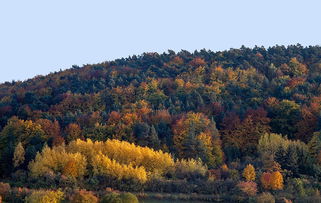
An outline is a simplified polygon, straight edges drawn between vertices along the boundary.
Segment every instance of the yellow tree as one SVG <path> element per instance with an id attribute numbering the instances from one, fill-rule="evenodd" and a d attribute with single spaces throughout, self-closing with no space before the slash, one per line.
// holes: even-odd
<path id="1" fill-rule="evenodd" d="M 47 202 L 54 203 L 59 203 L 63 200 L 64 194 L 62 191 L 58 190 L 59 191 L 43 190 L 34 190 L 27 198 L 26 196 L 25 202 L 30 203 L 49 203 Z"/>
<path id="2" fill-rule="evenodd" d="M 248 164 L 244 170 L 243 172 L 243 176 L 246 180 L 247 181 L 254 181 L 256 177 L 255 169 L 252 164 Z"/>
<path id="3" fill-rule="evenodd" d="M 93 167 L 93 173 L 96 175 L 102 175 L 114 177 L 120 180 L 125 179 L 133 179 L 138 180 L 138 181 L 143 183 L 147 181 L 147 175 L 146 171 L 144 167 L 133 167 L 130 163 L 129 165 L 121 164 L 109 158 L 101 153 L 100 153 L 93 157 L 92 165 Z"/>
<path id="4" fill-rule="evenodd" d="M 160 151 L 156 151 L 150 148 L 146 147 L 136 146 L 135 144 L 124 141 L 114 140 L 108 140 L 104 143 L 104 147 L 102 153 L 112 159 L 116 160 L 120 163 L 125 164 L 131 164 L 135 166 L 142 166 L 148 171 L 162 173 L 166 172 L 170 167 L 174 165 L 174 161 L 170 154 Z"/>
<path id="5" fill-rule="evenodd" d="M 32 176 L 36 177 L 44 175 L 49 172 L 56 174 L 58 173 L 62 173 L 69 176 L 73 178 L 82 177 L 86 172 L 86 168 L 87 162 L 85 156 L 79 153 L 67 153 L 64 146 L 55 147 L 51 149 L 50 147 L 45 146 L 41 153 L 37 153 L 35 160 L 30 162 L 29 167 Z"/>
<path id="6" fill-rule="evenodd" d="M 179 158 L 201 158 L 203 162 L 211 168 L 213 168 L 218 165 L 222 162 L 221 157 L 222 152 L 220 143 L 219 134 L 216 128 L 215 123 L 210 121 L 203 113 L 199 113 L 189 112 L 176 121 L 175 125 L 173 125 L 173 137 L 174 147 L 176 151 Z"/>
<path id="7" fill-rule="evenodd" d="M 67 162 L 66 163 L 63 168 L 63 175 L 67 176 L 68 177 L 76 178 L 78 175 L 78 171 L 77 164 L 74 160 L 70 160 Z"/>
<path id="8" fill-rule="evenodd" d="M 147 147 L 136 146 L 135 144 L 124 141 L 121 141 L 114 139 L 107 140 L 106 142 L 96 141 L 94 142 L 89 139 L 84 141 L 77 139 L 79 140 L 72 141 L 67 147 L 67 151 L 70 153 L 80 153 L 86 157 L 89 162 L 93 162 L 92 161 L 98 153 L 102 153 L 105 156 L 111 159 L 116 161 L 121 164 L 130 165 L 137 167 L 143 166 L 148 172 L 163 174 L 174 165 L 174 161 L 172 157 L 169 153 L 162 152 L 161 150 L 157 151 Z"/>
<path id="9" fill-rule="evenodd" d="M 299 76 L 306 75 L 308 72 L 307 66 L 299 62 L 297 58 L 291 58 L 290 62 L 289 60 L 289 66 L 288 64 L 290 71 L 289 75 L 294 76 Z"/>
<path id="10" fill-rule="evenodd" d="M 283 184 L 283 178 L 282 174 L 278 171 L 276 171 L 272 173 L 271 176 L 270 181 L 271 189 L 276 190 L 282 190 L 284 185 Z"/>

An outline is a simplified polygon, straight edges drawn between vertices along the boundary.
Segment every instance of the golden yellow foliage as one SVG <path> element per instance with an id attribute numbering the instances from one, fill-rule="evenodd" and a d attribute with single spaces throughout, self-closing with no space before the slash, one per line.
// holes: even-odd
<path id="1" fill-rule="evenodd" d="M 203 144 L 205 151 L 204 156 L 205 154 L 204 162 L 206 162 L 207 163 L 209 167 L 214 166 L 215 160 L 215 158 L 212 152 L 213 152 L 213 142 L 211 134 L 203 132 L 201 132 L 197 137 L 198 140 Z"/>
<path id="2" fill-rule="evenodd" d="M 230 68 L 229 67 L 226 71 L 226 74 L 229 81 L 236 81 L 237 79 L 237 73 Z"/>
<path id="3" fill-rule="evenodd" d="M 68 150 L 73 153 L 78 152 L 86 156 L 89 161 L 92 162 L 93 157 L 99 153 L 101 153 L 106 156 L 122 164 L 131 165 L 138 167 L 143 166 L 147 171 L 161 173 L 167 171 L 170 167 L 174 165 L 174 161 L 170 154 L 160 151 L 156 151 L 150 148 L 137 146 L 134 144 L 124 141 L 115 140 L 115 139 L 104 142 L 93 142 L 88 138 L 87 141 L 77 140 L 70 143 L 67 147 Z"/>
<path id="4" fill-rule="evenodd" d="M 137 146 L 134 144 L 128 142 L 116 140 L 107 140 L 105 144 L 104 152 L 109 158 L 114 159 L 121 163 L 126 164 L 131 164 L 135 166 L 143 166 L 147 171 L 156 172 L 160 172 L 160 173 L 164 172 L 174 165 L 174 161 L 169 153 L 165 153 L 161 151 L 156 151 L 150 148 Z"/>
<path id="5" fill-rule="evenodd" d="M 155 79 L 152 79 L 148 85 L 150 90 L 151 89 L 156 90 L 158 87 L 159 82 Z"/>
<path id="6" fill-rule="evenodd" d="M 139 120 L 139 119 L 136 113 L 127 113 L 122 117 L 122 121 L 127 125 L 133 125 L 135 121 Z"/>
<path id="7" fill-rule="evenodd" d="M 275 190 L 282 190 L 284 185 L 283 184 L 283 178 L 282 174 L 278 171 L 276 171 L 272 173 L 271 176 L 270 182 L 271 186 L 272 189 Z"/>
<path id="8" fill-rule="evenodd" d="M 196 137 L 200 140 L 201 140 L 204 145 L 204 147 L 211 149 L 212 147 L 212 139 L 211 135 L 210 135 L 207 133 L 202 132 Z"/>
<path id="9" fill-rule="evenodd" d="M 220 82 L 213 81 L 210 85 L 207 86 L 210 90 L 216 92 L 214 93 L 219 94 L 223 91 L 220 90 L 224 87 L 224 83 L 220 83 Z"/>
<path id="10" fill-rule="evenodd" d="M 243 176 L 246 180 L 247 181 L 254 181 L 256 177 L 255 169 L 252 164 L 248 164 L 244 170 L 243 172 Z"/>
<path id="11" fill-rule="evenodd" d="M 189 82 L 190 81 L 186 82 L 184 87 L 186 90 L 190 90 L 198 87 L 199 85 L 195 83 Z"/>
<path id="12" fill-rule="evenodd" d="M 86 172 L 86 167 L 87 163 L 86 159 L 82 154 L 78 153 L 66 153 L 64 146 L 55 147 L 51 149 L 50 147 L 45 146 L 41 153 L 37 153 L 36 157 L 34 161 L 30 162 L 29 167 L 32 176 L 36 176 L 35 177 L 44 175 L 49 172 L 51 172 L 55 174 L 59 172 L 60 173 L 68 173 L 66 174 L 73 178 L 82 177 Z M 70 169 L 67 169 L 66 166 L 70 167 Z M 75 169 L 71 169 L 72 166 Z"/>
<path id="13" fill-rule="evenodd" d="M 63 170 L 63 175 L 67 176 L 68 177 L 77 177 L 78 173 L 77 164 L 74 160 L 71 160 L 69 161 L 64 165 Z"/>
<path id="14" fill-rule="evenodd" d="M 91 170 L 87 173 L 89 174 L 110 176 L 120 179 L 133 179 L 146 183 L 148 174 L 155 174 L 160 175 L 171 169 L 174 165 L 174 161 L 170 154 L 160 151 L 156 151 L 147 147 L 143 147 L 137 146 L 128 142 L 116 140 L 107 140 L 106 142 L 98 141 L 93 142 L 89 139 L 86 141 L 78 140 L 73 141 L 67 146 L 61 146 L 52 148 L 52 149 L 46 146 L 41 153 L 38 153 L 34 161 L 29 164 L 31 175 L 35 177 L 44 175 L 49 172 L 55 174 L 60 173 L 66 176 L 74 178 L 82 177 L 86 173 L 87 159 Z"/>
<path id="15" fill-rule="evenodd" d="M 97 154 L 100 152 L 102 152 L 104 147 L 104 142 L 100 141 L 97 141 L 93 142 L 92 140 L 88 139 L 85 141 L 78 139 L 71 142 L 70 142 L 68 146 L 66 146 L 66 150 L 71 153 L 77 153 L 77 152 L 85 156 L 89 163 L 90 165 L 92 162 L 92 158 Z"/>
<path id="16" fill-rule="evenodd" d="M 181 79 L 177 78 L 176 80 L 175 78 L 175 84 L 176 82 L 177 86 L 181 88 L 184 87 L 185 83 L 183 79 Z"/>
<path id="17" fill-rule="evenodd" d="M 146 170 L 142 167 L 133 167 L 130 163 L 129 165 L 121 164 L 109 158 L 101 153 L 100 153 L 93 157 L 93 161 L 92 167 L 93 165 L 93 171 L 94 175 L 102 175 L 111 176 L 120 179 L 135 179 L 143 183 L 147 181 L 147 175 Z"/>
<path id="18" fill-rule="evenodd" d="M 260 177 L 261 183 L 264 189 L 281 190 L 282 190 L 284 185 L 283 184 L 283 178 L 282 174 L 278 171 L 276 171 L 272 173 L 268 172 L 264 172 L 261 177 L 261 179 Z"/>

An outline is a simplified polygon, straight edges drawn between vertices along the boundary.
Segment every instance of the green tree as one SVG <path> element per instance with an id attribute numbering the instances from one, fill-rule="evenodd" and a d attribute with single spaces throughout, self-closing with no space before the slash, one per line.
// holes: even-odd
<path id="1" fill-rule="evenodd" d="M 270 113 L 272 118 L 271 123 L 272 131 L 279 134 L 288 135 L 289 138 L 293 138 L 296 131 L 297 131 L 296 124 L 299 121 L 300 117 L 300 105 L 298 104 L 294 101 L 286 100 L 282 100 L 281 102 L 276 105 L 272 106 Z"/>
<path id="2" fill-rule="evenodd" d="M 13 163 L 15 147 L 17 146 L 20 141 L 23 146 L 27 146 L 25 150 L 25 159 L 26 163 L 32 160 L 36 156 L 36 152 L 41 150 L 43 145 L 48 139 L 45 134 L 40 125 L 37 124 L 31 121 L 27 121 L 21 120 L 16 117 L 14 117 L 9 120 L 7 125 L 3 129 L 0 134 L 0 175 L 7 175 L 11 173 L 14 167 Z"/>
<path id="3" fill-rule="evenodd" d="M 321 151 L 321 133 L 319 132 L 315 132 L 311 140 L 309 141 L 308 145 L 310 154 L 313 160 L 319 164 L 321 164 L 321 162 L 318 162 L 318 157 Z"/>

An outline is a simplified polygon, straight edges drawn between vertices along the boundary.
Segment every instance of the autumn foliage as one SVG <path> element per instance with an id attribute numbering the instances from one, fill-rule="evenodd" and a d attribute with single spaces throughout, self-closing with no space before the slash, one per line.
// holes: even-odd
<path id="1" fill-rule="evenodd" d="M 92 161 L 93 173 L 95 175 L 111 176 L 121 180 L 124 179 L 132 179 L 137 180 L 143 183 L 147 181 L 147 173 L 144 167 L 143 166 L 139 167 L 134 167 L 130 164 L 128 165 L 119 163 L 114 160 L 112 160 L 106 156 L 101 153 L 95 156 L 94 156 Z"/>
<path id="2" fill-rule="evenodd" d="M 30 203 L 49 203 L 47 202 L 55 203 L 59 203 L 63 200 L 64 196 L 64 194 L 63 192 L 58 190 L 59 191 L 43 190 L 37 190 L 39 191 L 34 191 L 27 197 L 25 202 Z"/>
<path id="3" fill-rule="evenodd" d="M 255 182 L 249 181 L 245 181 L 247 182 L 242 182 L 238 183 L 237 187 L 244 193 L 250 196 L 255 196 L 257 192 L 257 184 Z"/>
<path id="4" fill-rule="evenodd" d="M 142 166 L 148 171 L 163 173 L 170 167 L 174 165 L 174 161 L 170 154 L 160 151 L 156 151 L 147 147 L 141 147 L 131 143 L 123 141 L 115 140 L 108 140 L 105 142 L 93 142 L 90 140 L 85 141 L 77 140 L 70 143 L 67 147 L 68 150 L 72 152 L 79 152 L 87 157 L 88 160 L 92 160 L 94 156 L 100 153 L 122 164 L 131 165 L 139 167 Z"/>
<path id="5" fill-rule="evenodd" d="M 302 189 L 307 198 L 317 194 L 318 183 L 321 178 L 321 84 L 321 48 L 317 46 L 303 47 L 299 45 L 243 48 L 216 52 L 201 50 L 191 53 L 185 50 L 177 53 L 171 50 L 163 53 L 146 53 L 92 65 L 74 66 L 69 69 L 23 81 L 14 81 L 0 84 L 0 178 L 11 183 L 15 186 L 27 185 L 33 188 L 83 187 L 98 191 L 105 187 L 114 187 L 120 190 L 153 193 L 202 193 L 220 197 L 224 201 L 232 202 L 259 199 L 281 199 L 280 194 L 293 199 L 299 188 L 292 184 L 294 178 L 302 179 Z M 257 183 L 259 192 L 267 190 L 273 194 L 255 194 Z M 6 195 L 0 194 L 5 202 L 15 202 Z M 34 194 L 34 199 L 45 195 L 41 194 Z M 241 197 L 237 201 L 232 191 Z M 28 194 L 16 192 L 23 198 Z"/>
<path id="6" fill-rule="evenodd" d="M 60 173 L 70 177 L 75 178 L 82 177 L 86 172 L 86 168 L 87 162 L 86 157 L 79 153 L 70 153 L 65 150 L 64 146 L 55 147 L 51 148 L 45 146 L 41 153 L 38 153 L 34 161 L 29 164 L 29 168 L 32 176 L 42 176 L 48 173 L 52 173 L 55 174 Z"/>
<path id="7" fill-rule="evenodd" d="M 244 170 L 243 172 L 243 176 L 246 180 L 247 181 L 254 181 L 256 177 L 255 168 L 252 166 L 254 165 L 248 164 Z"/>
<path id="8" fill-rule="evenodd" d="M 275 172 L 264 172 L 261 177 L 260 179 L 261 181 L 262 187 L 267 190 L 271 189 L 274 190 L 282 190 L 284 185 L 283 184 L 283 178 L 282 174 L 278 171 L 273 171 Z"/>
<path id="9" fill-rule="evenodd" d="M 133 179 L 142 182 L 146 182 L 148 177 L 148 172 L 153 173 L 162 174 L 174 166 L 174 161 L 170 154 L 155 150 L 146 147 L 142 147 L 123 141 L 113 140 L 109 140 L 105 142 L 93 142 L 88 139 L 87 141 L 77 140 L 70 143 L 69 145 L 50 148 L 46 146 L 42 151 L 43 152 L 37 154 L 36 159 L 29 164 L 30 171 L 32 176 L 43 176 L 48 173 L 58 174 L 59 173 L 71 178 L 81 178 L 86 174 L 100 175 L 120 179 Z M 89 167 L 92 171 L 88 171 Z"/>

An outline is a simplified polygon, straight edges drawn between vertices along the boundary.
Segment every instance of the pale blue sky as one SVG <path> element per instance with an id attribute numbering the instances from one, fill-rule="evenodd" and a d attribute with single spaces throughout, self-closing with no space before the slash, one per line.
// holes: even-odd
<path id="1" fill-rule="evenodd" d="M 116 0 L 112 2 L 107 0 L 46 0 L 0 0 L 0 81 L 23 80 L 41 74 L 47 74 L 56 70 L 70 68 L 73 64 L 80 65 L 90 63 L 95 63 L 150 51 L 163 52 L 169 49 L 177 51 L 183 49 L 191 51 L 204 48 L 216 51 L 232 48 L 239 48 L 242 44 L 252 47 L 256 45 L 272 46 L 276 44 L 285 45 L 300 43 L 304 45 L 321 45 L 321 0 L 315 0 L 184 0 Z"/>

